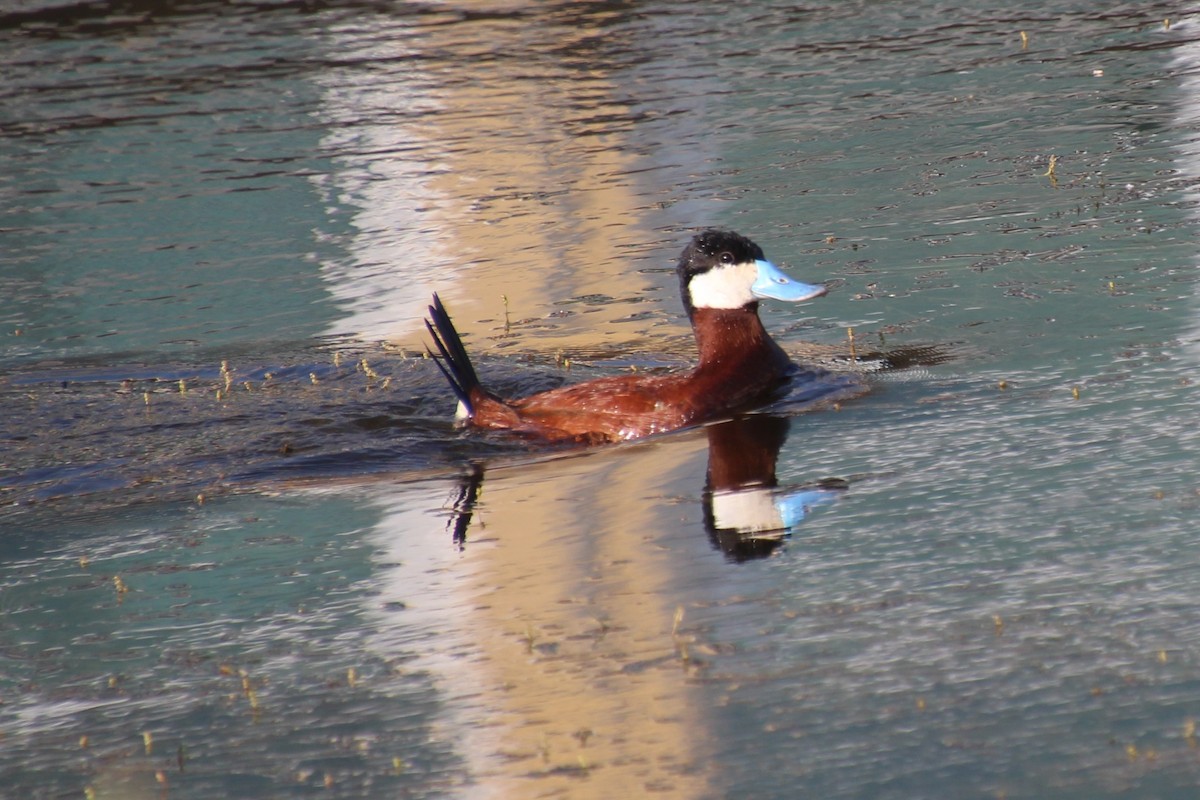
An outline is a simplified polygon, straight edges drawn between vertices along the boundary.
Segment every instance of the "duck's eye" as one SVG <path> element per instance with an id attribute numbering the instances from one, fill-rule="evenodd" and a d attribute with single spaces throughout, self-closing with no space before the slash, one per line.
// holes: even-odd
<path id="1" fill-rule="evenodd" d="M 721 263 L 726 265 L 733 264 L 735 260 L 733 255 L 729 252 L 722 252 L 718 258 Z"/>

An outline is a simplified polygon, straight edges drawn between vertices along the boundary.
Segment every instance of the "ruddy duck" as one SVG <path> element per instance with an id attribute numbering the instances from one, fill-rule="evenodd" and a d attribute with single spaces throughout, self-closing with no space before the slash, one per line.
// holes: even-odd
<path id="1" fill-rule="evenodd" d="M 770 402 L 782 391 L 796 366 L 768 334 L 757 314 L 760 297 L 799 303 L 826 294 L 826 287 L 795 282 L 765 258 L 762 249 L 748 238 L 732 232 L 708 230 L 696 235 L 683 251 L 677 265 L 683 303 L 698 343 L 699 364 L 689 371 L 665 375 L 619 376 L 603 377 L 513 400 L 503 399 L 483 388 L 451 319 L 435 293 L 426 324 L 440 356 L 434 358 L 459 400 L 458 419 L 480 429 L 502 429 L 549 441 L 575 440 L 592 444 L 629 440 L 707 422 Z"/>

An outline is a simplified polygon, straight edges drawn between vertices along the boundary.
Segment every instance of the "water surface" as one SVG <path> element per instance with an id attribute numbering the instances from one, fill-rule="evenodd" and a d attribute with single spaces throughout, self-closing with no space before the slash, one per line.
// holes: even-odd
<path id="1" fill-rule="evenodd" d="M 1199 778 L 1195 733 L 1200 633 L 1197 622 L 1195 364 L 1196 27 L 1169 5 L 1056 3 L 977 12 L 936 2 L 799 7 L 788 4 L 289 4 L 24 2 L 0 16 L 6 78 L 1 119 L 0 494 L 0 768 L 11 791 L 35 797 L 475 797 L 1189 797 Z M 939 358 L 867 379 L 871 392 L 835 407 L 786 404 L 751 420 L 598 450 L 546 449 L 451 428 L 452 400 L 423 352 L 420 321 L 430 290 L 445 297 L 487 381 L 512 394 L 621 370 L 681 367 L 692 356 L 670 267 L 692 231 L 711 224 L 741 230 L 801 279 L 830 281 L 830 296 L 801 306 L 764 305 L 765 323 L 798 359 L 851 364 L 867 351 L 933 347 Z M 746 534 L 746 513 L 773 514 L 789 496 L 790 532 Z"/>

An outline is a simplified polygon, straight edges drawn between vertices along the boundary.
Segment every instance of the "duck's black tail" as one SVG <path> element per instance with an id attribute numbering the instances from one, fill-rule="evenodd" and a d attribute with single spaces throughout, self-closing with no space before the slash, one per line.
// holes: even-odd
<path id="1" fill-rule="evenodd" d="M 460 337 L 449 316 L 436 293 L 433 296 L 433 304 L 428 307 L 429 317 L 425 322 L 440 356 L 434 355 L 427 347 L 427 351 L 450 384 L 467 417 L 475 416 L 471 398 L 472 391 L 481 385 L 473 366 Z"/>

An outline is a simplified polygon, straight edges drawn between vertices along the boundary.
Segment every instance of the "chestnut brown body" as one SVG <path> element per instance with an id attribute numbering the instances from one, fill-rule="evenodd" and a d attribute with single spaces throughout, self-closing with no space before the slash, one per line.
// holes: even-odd
<path id="1" fill-rule="evenodd" d="M 794 366 L 784 351 L 770 338 L 758 315 L 758 296 L 797 300 L 823 295 L 825 288 L 794 283 L 765 260 L 759 247 L 744 237 L 724 231 L 707 231 L 695 237 L 682 254 L 677 268 L 684 302 L 697 342 L 699 362 L 692 370 L 668 375 L 628 375 L 605 377 L 516 399 L 503 399 L 482 387 L 447 312 L 435 294 L 427 325 L 441 357 L 437 362 L 460 400 L 460 413 L 466 424 L 483 429 L 503 429 L 551 441 L 571 439 L 590 443 L 624 441 L 702 423 L 770 402 L 786 384 Z"/>

